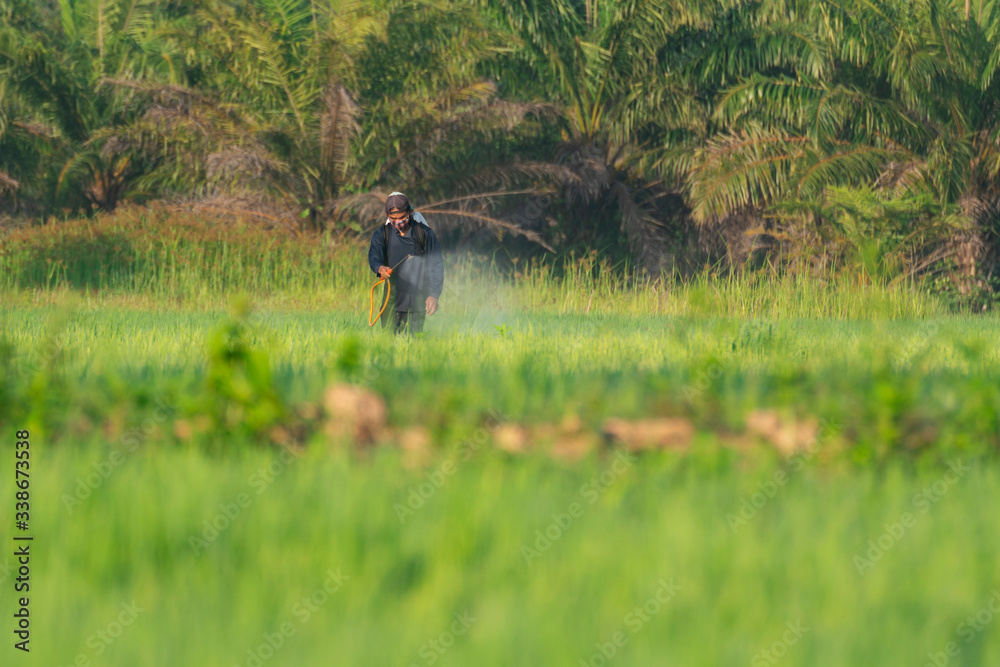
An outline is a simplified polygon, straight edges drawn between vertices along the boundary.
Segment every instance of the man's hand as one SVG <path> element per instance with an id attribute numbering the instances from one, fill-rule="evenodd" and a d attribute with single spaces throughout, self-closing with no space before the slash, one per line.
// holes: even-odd
<path id="1" fill-rule="evenodd" d="M 438 301 L 435 297 L 429 296 L 426 300 L 425 306 L 427 315 L 433 315 L 437 310 L 438 305 Z"/>
<path id="2" fill-rule="evenodd" d="M 387 278 L 391 275 L 392 271 L 389 267 L 385 266 L 379 266 L 378 273 L 379 277 L 383 279 Z"/>

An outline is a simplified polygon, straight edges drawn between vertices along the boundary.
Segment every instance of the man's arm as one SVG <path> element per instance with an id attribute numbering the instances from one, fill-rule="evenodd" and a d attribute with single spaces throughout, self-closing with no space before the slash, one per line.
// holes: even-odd
<path id="1" fill-rule="evenodd" d="M 383 266 L 383 262 L 385 258 L 384 235 L 381 225 L 374 232 L 372 236 L 368 257 L 369 265 L 372 271 L 378 276 L 380 272 L 379 269 Z"/>

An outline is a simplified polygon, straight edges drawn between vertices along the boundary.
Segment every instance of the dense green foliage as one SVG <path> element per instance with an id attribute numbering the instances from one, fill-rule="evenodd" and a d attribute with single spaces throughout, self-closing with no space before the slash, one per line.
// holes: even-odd
<path id="1" fill-rule="evenodd" d="M 990 0 L 855 1 L 739 0 L 673 2 L 558 0 L 507 2 L 302 0 L 1 0 L 0 5 L 0 198 L 7 211 L 35 215 L 116 207 L 119 202 L 169 198 L 215 214 L 238 215 L 285 227 L 356 229 L 369 226 L 385 193 L 405 189 L 441 227 L 466 240 L 483 228 L 518 235 L 537 248 L 630 248 L 634 263 L 651 270 L 690 272 L 709 260 L 737 266 L 762 254 L 797 269 L 838 267 L 870 277 L 951 276 L 937 285 L 969 304 L 990 290 L 994 274 L 1000 164 L 996 69 L 1000 64 L 1000 5 Z"/>

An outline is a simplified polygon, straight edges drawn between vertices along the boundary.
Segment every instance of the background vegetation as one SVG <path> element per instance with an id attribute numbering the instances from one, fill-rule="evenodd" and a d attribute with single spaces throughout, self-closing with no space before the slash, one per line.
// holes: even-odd
<path id="1" fill-rule="evenodd" d="M 570 0 L 452 2 L 448 0 L 197 0 L 1 0 L 0 5 L 0 209 L 17 218 L 36 220 L 113 210 L 121 203 L 162 200 L 212 216 L 237 216 L 273 228 L 345 233 L 372 227 L 382 196 L 404 189 L 453 244 L 475 243 L 486 232 L 502 235 L 518 253 L 598 250 L 616 263 L 628 255 L 631 267 L 678 275 L 767 265 L 796 272 L 843 272 L 852 279 L 906 280 L 917 275 L 958 306 L 979 310 L 991 303 L 996 261 L 998 183 L 997 68 L 1000 64 L 1000 6 L 989 0 L 831 0 L 817 3 L 782 0 L 659 3 Z"/>

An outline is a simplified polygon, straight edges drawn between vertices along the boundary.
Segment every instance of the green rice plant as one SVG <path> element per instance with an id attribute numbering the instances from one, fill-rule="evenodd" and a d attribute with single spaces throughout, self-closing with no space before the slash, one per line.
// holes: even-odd
<path id="1" fill-rule="evenodd" d="M 365 239 L 301 237 L 278 231 L 231 225 L 162 208 L 132 209 L 93 219 L 19 230 L 0 237 L 0 288 L 8 300 L 45 298 L 54 291 L 75 291 L 93 299 L 154 304 L 182 304 L 189 308 L 220 309 L 236 294 L 251 293 L 256 301 L 304 310 L 349 310 L 356 313 L 366 306 L 366 292 L 374 278 L 367 266 Z M 556 260 L 531 259 L 511 273 L 500 269 L 496 263 L 472 256 L 448 256 L 443 306 L 469 312 L 487 309 L 558 313 L 788 318 L 811 317 L 886 319 L 922 317 L 946 313 L 946 306 L 914 285 L 877 280 L 858 282 L 833 274 L 823 277 L 794 274 L 746 273 L 717 277 L 703 274 L 685 283 L 629 271 L 593 254 Z"/>

